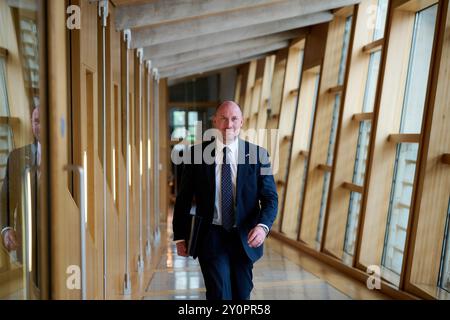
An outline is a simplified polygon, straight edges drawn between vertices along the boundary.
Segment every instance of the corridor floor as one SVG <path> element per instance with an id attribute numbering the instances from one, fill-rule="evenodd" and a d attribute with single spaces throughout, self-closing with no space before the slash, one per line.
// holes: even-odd
<path id="1" fill-rule="evenodd" d="M 254 289 L 251 296 L 251 300 L 337 300 L 360 299 L 388 299 L 385 295 L 375 291 L 370 291 L 361 283 L 342 274 L 328 266 L 272 238 L 266 240 L 264 257 L 254 265 Z M 168 230 L 162 230 L 161 239 L 159 247 L 154 249 L 152 274 L 147 274 L 141 288 L 140 298 L 146 300 L 205 300 L 205 289 L 199 264 L 197 260 L 177 256 L 175 246 L 171 240 L 171 231 L 169 227 Z"/>

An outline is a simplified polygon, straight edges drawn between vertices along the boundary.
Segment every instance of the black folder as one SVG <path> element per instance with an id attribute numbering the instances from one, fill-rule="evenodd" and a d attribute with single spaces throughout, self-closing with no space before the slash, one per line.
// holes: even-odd
<path id="1" fill-rule="evenodd" d="M 198 239 L 203 218 L 201 216 L 193 215 L 191 225 L 190 234 L 188 242 L 188 252 L 189 256 L 196 257 L 197 257 Z"/>

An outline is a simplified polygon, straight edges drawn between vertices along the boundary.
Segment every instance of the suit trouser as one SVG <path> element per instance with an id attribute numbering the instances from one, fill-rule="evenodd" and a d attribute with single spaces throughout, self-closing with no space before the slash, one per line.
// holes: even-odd
<path id="1" fill-rule="evenodd" d="M 246 300 L 250 299 L 250 294 L 253 287 L 253 275 L 252 271 L 253 267 L 253 263 L 248 257 L 244 249 L 238 233 L 236 230 L 228 232 L 220 226 L 212 225 L 203 242 L 202 247 L 199 252 L 199 260 L 206 288 L 206 298 L 209 300 Z"/>

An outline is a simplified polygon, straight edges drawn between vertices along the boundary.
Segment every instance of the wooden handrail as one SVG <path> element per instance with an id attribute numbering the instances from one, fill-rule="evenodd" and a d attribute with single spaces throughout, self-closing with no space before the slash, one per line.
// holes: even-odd
<path id="1" fill-rule="evenodd" d="M 445 154 L 444 153 L 441 159 L 442 163 L 449 165 L 450 165 L 450 154 L 448 153 Z"/>
<path id="2" fill-rule="evenodd" d="M 320 164 L 316 167 L 320 170 L 327 172 L 332 172 L 332 167 L 328 165 L 322 164 Z"/>
<path id="3" fill-rule="evenodd" d="M 421 134 L 391 134 L 390 136 L 389 134 L 388 140 L 389 142 L 398 143 L 419 143 L 421 139 Z"/>
<path id="4" fill-rule="evenodd" d="M 373 112 L 368 112 L 366 113 L 357 113 L 352 116 L 352 120 L 360 122 L 362 121 L 371 120 L 373 119 Z"/>
<path id="5" fill-rule="evenodd" d="M 343 86 L 341 85 L 340 85 L 333 87 L 329 88 L 327 92 L 330 94 L 337 94 L 342 92 L 343 90 Z"/>
<path id="6" fill-rule="evenodd" d="M 365 189 L 361 186 L 354 184 L 355 183 L 344 182 L 342 185 L 343 188 L 351 191 L 354 192 L 362 194 L 364 190 Z"/>
<path id="7" fill-rule="evenodd" d="M 0 47 L 0 57 L 7 58 L 8 56 L 8 50 L 6 48 Z"/>
<path id="8" fill-rule="evenodd" d="M 362 49 L 364 53 L 372 53 L 381 50 L 384 44 L 384 38 L 382 38 L 365 45 Z"/>

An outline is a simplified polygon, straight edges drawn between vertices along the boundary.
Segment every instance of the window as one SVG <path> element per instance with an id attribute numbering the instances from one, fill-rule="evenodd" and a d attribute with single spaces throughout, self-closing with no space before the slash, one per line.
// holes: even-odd
<path id="1" fill-rule="evenodd" d="M 371 121 L 361 121 L 360 125 L 356 156 L 353 177 L 353 184 L 359 186 L 363 186 L 365 177 L 367 158 L 371 132 Z M 344 244 L 344 252 L 350 256 L 354 255 L 357 227 L 360 211 L 362 194 L 357 192 L 351 192 L 350 197 L 347 221 Z"/>
<path id="2" fill-rule="evenodd" d="M 418 149 L 418 144 L 408 143 L 402 143 L 398 145 L 394 177 L 389 208 L 388 225 L 386 236 L 382 262 L 383 266 L 399 275 L 401 272 L 402 261 L 408 220 L 411 202 L 416 164 Z"/>
<path id="3" fill-rule="evenodd" d="M 379 40 L 379 39 L 383 38 L 384 34 L 386 21 L 388 5 L 388 0 L 379 0 L 378 2 L 377 9 L 377 13 L 374 32 L 373 39 L 373 41 Z"/>
<path id="4" fill-rule="evenodd" d="M 344 79 L 346 68 L 346 64 L 349 48 L 352 23 L 352 16 L 350 16 L 346 18 L 344 35 L 343 47 L 341 55 L 341 59 L 340 63 L 338 79 L 338 85 L 342 85 L 344 83 Z"/>
<path id="5" fill-rule="evenodd" d="M 344 243 L 344 252 L 349 255 L 353 257 L 355 250 L 356 234 L 357 228 L 357 224 L 359 217 L 362 196 L 361 193 L 355 192 L 351 192 L 350 197 L 350 202 L 349 206 L 347 223 L 346 228 Z"/>
<path id="6" fill-rule="evenodd" d="M 0 116 L 4 117 L 8 117 L 10 115 L 7 91 L 6 80 L 6 62 L 4 57 L 0 56 Z"/>
<path id="7" fill-rule="evenodd" d="M 398 143 L 397 148 L 394 172 L 391 191 L 382 260 L 382 266 L 386 268 L 386 278 L 397 284 L 401 272 L 405 241 L 411 203 L 419 143 Z M 416 13 L 412 43 L 410 54 L 407 79 L 400 124 L 400 133 L 421 133 L 422 121 L 432 49 L 437 11 L 437 4 Z"/>
<path id="8" fill-rule="evenodd" d="M 437 5 L 435 5 L 417 13 L 414 28 L 414 33 L 409 65 L 407 82 L 403 110 L 401 124 L 400 133 L 418 133 L 421 131 L 422 119 L 426 95 L 427 83 L 423 80 L 428 78 L 434 37 L 434 33 L 437 11 Z"/>
<path id="9" fill-rule="evenodd" d="M 321 241 L 323 229 L 325 212 L 327 204 L 328 196 L 328 192 L 330 184 L 331 173 L 329 172 L 325 172 L 324 174 L 324 178 L 322 194 L 320 208 L 319 220 L 316 239 L 317 243 L 320 243 Z"/>
<path id="10" fill-rule="evenodd" d="M 375 101 L 375 96 L 377 87 L 377 83 L 381 58 L 381 50 L 371 53 L 370 57 L 369 64 L 368 76 L 366 84 L 364 100 L 363 107 L 363 112 L 373 112 Z"/>
<path id="11" fill-rule="evenodd" d="M 364 180 L 366 171 L 366 167 L 368 151 L 370 141 L 371 129 L 372 124 L 371 121 L 362 121 L 360 124 L 359 134 L 357 147 L 355 164 L 354 168 L 353 183 L 360 186 L 364 185 Z"/>

